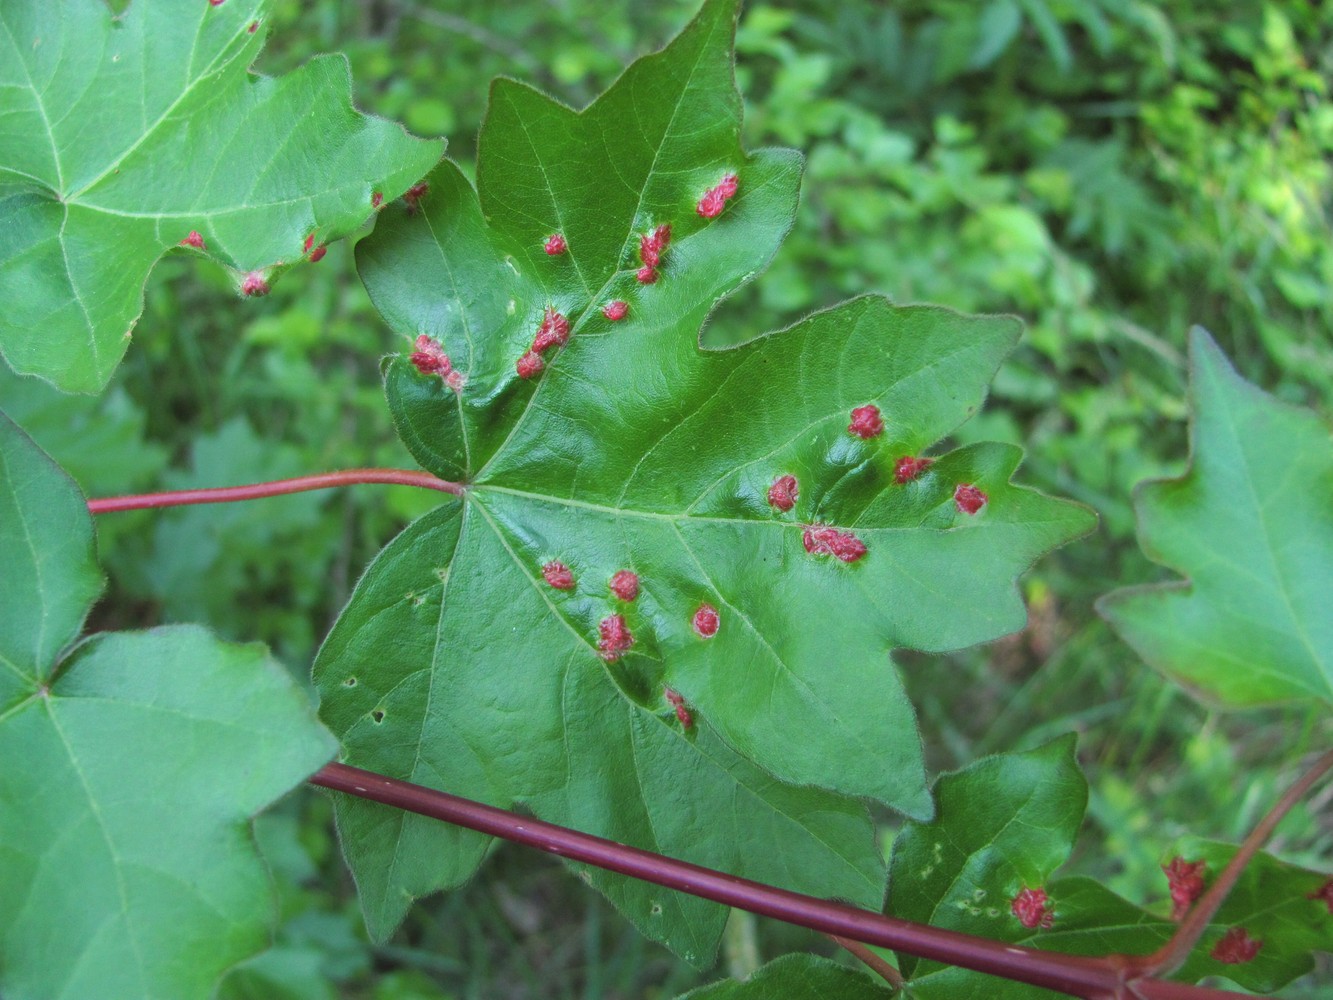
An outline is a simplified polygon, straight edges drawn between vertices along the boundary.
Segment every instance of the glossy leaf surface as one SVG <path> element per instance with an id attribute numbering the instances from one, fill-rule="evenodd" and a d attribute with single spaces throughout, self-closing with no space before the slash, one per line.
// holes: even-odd
<path id="1" fill-rule="evenodd" d="M 990 378 L 1019 335 L 1018 322 L 860 298 L 734 350 L 701 351 L 698 331 L 716 302 L 765 267 L 792 222 L 800 159 L 787 151 L 741 152 L 730 55 L 735 3 L 713 1 L 666 51 L 635 63 L 606 95 L 578 114 L 513 81 L 497 81 L 480 143 L 477 194 L 452 164 L 440 165 L 422 202 L 386 210 L 357 260 L 375 304 L 398 331 L 442 343 L 458 386 L 400 356 L 385 363 L 386 391 L 399 433 L 426 469 L 469 485 L 465 498 L 409 528 L 370 568 L 315 665 L 326 720 L 344 737 L 349 762 L 500 804 L 524 802 L 545 818 L 727 869 L 721 826 L 744 830 L 743 875 L 783 858 L 779 883 L 861 900 L 875 895 L 851 802 L 762 778 L 878 799 L 917 817 L 930 814 L 916 722 L 888 653 L 895 646 L 954 649 L 1021 628 L 1025 615 L 1013 581 L 1039 554 L 1091 527 L 1087 511 L 1011 485 L 1019 451 L 986 444 L 943 455 L 908 482 L 894 480 L 899 458 L 919 455 L 978 409 Z M 414 833 L 373 848 L 360 836 L 343 838 L 377 931 L 392 927 L 411 897 L 465 876 L 482 850 L 474 843 L 445 875 Z M 516 369 L 550 314 L 569 320 L 569 343 L 542 351 L 544 370 L 523 378 Z M 720 924 L 715 917 L 699 941 L 682 924 L 656 934 L 697 959 Z M 733 175 L 736 191 L 711 218 L 696 206 Z M 638 576 L 634 600 L 615 596 L 608 584 L 622 570 Z M 874 406 L 883 425 L 852 434 L 853 411 Z M 983 490 L 985 504 L 969 514 L 954 498 L 959 486 Z M 797 481 L 791 504 L 769 500 L 776 479 Z M 668 224 L 671 238 L 651 262 L 647 245 Z M 346 803 L 344 822 L 368 823 L 366 807 Z M 820 826 L 832 817 L 852 839 L 835 840 Z M 695 828 L 674 818 L 681 809 L 708 820 Z"/>
<path id="2" fill-rule="evenodd" d="M 1235 706 L 1308 698 L 1333 701 L 1333 518 L 1333 439 L 1328 428 L 1314 413 L 1283 404 L 1241 379 L 1206 332 L 1194 330 L 1191 341 L 1191 458 L 1189 471 L 1181 478 L 1143 483 L 1136 491 L 1140 546 L 1152 559 L 1188 577 L 1185 581 L 1119 590 L 1103 598 L 1098 607 L 1145 661 L 1212 701 Z"/>
<path id="3" fill-rule="evenodd" d="M 893 844 L 888 911 L 890 915 L 1028 947 L 1076 955 L 1147 954 L 1162 946 L 1175 931 L 1170 902 L 1147 910 L 1120 897 L 1091 878 L 1051 878 L 1071 853 L 1087 802 L 1087 786 L 1074 755 L 1072 735 L 1030 752 L 992 756 L 939 780 L 935 787 L 938 814 L 930 824 L 910 823 Z M 1173 978 L 1194 982 L 1211 975 L 1222 975 L 1249 989 L 1271 991 L 1311 969 L 1313 951 L 1333 949 L 1333 914 L 1320 893 L 1328 878 L 1260 854 L 1253 859 L 1185 965 Z M 1055 998 L 1061 994 L 903 955 L 898 956 L 912 994 L 929 1000 L 978 995 L 1008 998 Z M 1165 857 L 1204 863 L 1203 886 L 1208 885 L 1235 852 L 1234 846 L 1190 839 L 1172 846 Z M 1212 956 L 1224 936 L 1238 927 L 1263 944 L 1251 960 L 1230 964 Z M 1162 884 L 1164 898 L 1169 884 L 1164 874 Z"/>
<path id="4" fill-rule="evenodd" d="M 666 705 L 645 705 L 626 697 L 579 637 L 513 629 L 507 615 L 541 616 L 547 609 L 535 587 L 513 588 L 506 574 L 490 578 L 469 566 L 505 554 L 495 532 L 467 530 L 467 519 L 485 516 L 457 506 L 442 508 L 416 522 L 386 548 L 370 568 L 320 653 L 316 667 L 324 719 L 341 735 L 347 761 L 491 803 L 521 803 L 548 820 L 775 884 L 879 907 L 885 879 L 864 806 L 825 792 L 786 786 L 731 750 L 702 722 L 683 732 Z M 479 835 L 360 800 L 338 799 L 339 831 L 372 935 L 385 936 L 397 925 L 414 897 L 464 882 L 480 862 L 488 841 Z M 726 917 L 725 907 L 590 868 L 583 874 L 647 935 L 662 940 L 695 965 L 711 964 Z M 443 640 L 434 624 L 447 619 L 463 587 L 481 606 L 503 607 L 506 613 L 470 616 L 474 634 Z"/>
<path id="5" fill-rule="evenodd" d="M 186 626 L 92 636 L 67 651 L 100 587 L 89 517 L 76 487 L 6 418 L 0 415 L 0 561 L 5 567 L 0 609 L 0 873 L 0 993 L 11 1000 L 44 1000 L 49 997 L 206 999 L 227 967 L 265 946 L 272 917 L 269 879 L 254 846 L 247 819 L 327 761 L 334 747 L 288 674 L 258 647 L 223 644 L 201 629 Z"/>
<path id="6" fill-rule="evenodd" d="M 892 915 L 933 926 L 970 931 L 995 940 L 1019 941 L 1028 935 L 1009 907 L 1023 889 L 1042 889 L 1073 846 L 1087 803 L 1087 786 L 1075 758 L 1075 740 L 1071 735 L 1024 754 L 1008 754 L 984 758 L 958 774 L 943 777 L 936 785 L 937 820 L 929 825 L 911 825 L 895 839 L 892 861 L 890 909 Z M 940 965 L 902 955 L 900 968 L 909 978 L 924 977 Z"/>
<path id="7" fill-rule="evenodd" d="M 373 211 L 373 200 L 392 200 L 430 169 L 442 152 L 441 142 L 414 139 L 393 123 L 363 116 L 351 107 L 348 67 L 341 57 L 320 57 L 279 80 L 247 73 L 263 42 L 268 3 L 260 0 L 181 4 L 172 0 L 133 0 L 117 15 L 101 0 L 20 0 L 0 6 L 0 210 L 7 223 L 0 230 L 0 352 L 19 372 L 40 374 L 67 391 L 100 390 L 121 358 L 142 307 L 143 285 L 157 258 L 198 234 L 197 251 L 235 271 L 237 287 L 258 294 L 280 273 L 322 245 L 356 230 Z"/>

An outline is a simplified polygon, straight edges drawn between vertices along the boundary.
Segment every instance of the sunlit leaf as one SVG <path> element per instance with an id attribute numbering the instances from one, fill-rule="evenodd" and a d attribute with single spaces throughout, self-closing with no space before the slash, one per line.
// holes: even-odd
<path id="1" fill-rule="evenodd" d="M 771 882 L 878 906 L 879 882 L 860 803 L 833 795 L 875 798 L 919 818 L 931 812 L 914 714 L 889 655 L 893 648 L 956 649 L 1021 628 L 1025 612 L 1013 581 L 1042 553 L 1091 527 L 1088 511 L 1010 484 L 1021 452 L 987 443 L 924 459 L 924 453 L 979 408 L 991 377 L 1020 334 L 1018 321 L 859 298 L 733 350 L 701 350 L 698 332 L 715 304 L 764 268 L 788 230 L 795 210 L 800 162 L 793 152 L 739 148 L 740 99 L 732 84 L 733 1 L 715 0 L 664 52 L 635 63 L 608 93 L 577 113 L 514 81 L 497 81 L 479 145 L 478 193 L 452 164 L 441 164 L 420 201 L 384 212 L 357 261 L 375 304 L 416 352 L 386 361 L 385 384 L 398 432 L 427 470 L 467 484 L 466 496 L 411 526 L 370 568 L 315 664 L 326 720 L 343 736 L 349 762 L 499 804 L 521 803 L 548 819 Z M 364 804 L 340 803 L 345 845 L 374 932 L 390 930 L 414 896 L 467 877 L 484 849 L 479 838 L 433 832 Z M 723 916 L 612 876 L 591 876 L 639 926 L 696 962 L 711 957 Z M 632 597 L 611 587 L 628 572 L 637 578 Z"/>
<path id="2" fill-rule="evenodd" d="M 268 0 L 230 0 L 224 3 L 135 0 L 117 14 L 103 0 L 16 0 L 0 5 L 0 232 L 0 352 L 18 372 L 41 374 L 69 392 L 101 389 L 123 355 L 142 307 L 144 282 L 156 261 L 172 247 L 185 246 L 232 269 L 243 294 L 262 294 L 282 271 L 359 228 L 377 206 L 400 195 L 438 160 L 443 143 L 413 139 L 393 123 L 363 116 L 351 107 L 348 66 L 342 57 L 320 57 L 280 79 L 261 78 L 247 71 L 263 45 Z"/>

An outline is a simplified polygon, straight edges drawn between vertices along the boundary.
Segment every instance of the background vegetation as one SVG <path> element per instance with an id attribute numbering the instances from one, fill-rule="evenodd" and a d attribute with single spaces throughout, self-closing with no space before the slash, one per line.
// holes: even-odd
<path id="1" fill-rule="evenodd" d="M 1293 774 L 1301 752 L 1328 744 L 1333 727 L 1310 711 L 1214 715 L 1151 673 L 1092 615 L 1091 600 L 1114 586 L 1162 577 L 1134 547 L 1130 489 L 1137 480 L 1184 467 L 1184 341 L 1190 323 L 1207 325 L 1247 378 L 1333 417 L 1333 9 L 1314 0 L 990 0 L 808 1 L 749 5 L 738 40 L 748 146 L 797 146 L 809 159 L 798 226 L 769 273 L 717 315 L 704 337 L 712 344 L 736 343 L 860 291 L 1025 317 L 1025 344 L 1000 372 L 988 409 L 958 435 L 1023 443 L 1028 481 L 1094 505 L 1103 529 L 1046 561 L 1025 581 L 1033 622 L 1022 636 L 959 656 L 902 658 L 935 768 L 948 771 L 993 750 L 1023 749 L 1073 729 L 1094 790 L 1077 869 L 1136 899 L 1163 899 L 1162 853 L 1179 832 L 1238 840 Z M 0 396 L 7 410 L 94 495 L 258 480 L 355 465 L 412 466 L 391 430 L 379 386 L 377 357 L 400 346 L 373 312 L 342 243 L 319 264 L 293 272 L 265 301 L 237 301 L 223 276 L 180 258 L 155 270 L 133 349 L 102 398 L 67 398 L 0 368 Z M 285 900 L 279 947 L 229 979 L 224 997 L 284 1000 L 672 996 L 700 979 L 632 931 L 553 862 L 500 848 L 485 878 L 461 893 L 420 904 L 389 946 L 368 945 L 322 797 L 307 792 L 260 820 L 259 833 Z M 259 70 L 277 74 L 324 50 L 348 53 L 360 107 L 450 139 L 450 154 L 469 170 L 491 76 L 518 75 L 579 107 L 691 16 L 690 0 L 525 0 L 521 3 L 281 0 Z M 365 487 L 232 506 L 112 515 L 97 523 L 112 594 L 95 612 L 97 628 L 198 620 L 227 637 L 265 640 L 299 676 L 370 555 L 435 499 L 407 490 Z M 1302 864 L 1326 866 L 1333 840 L 1326 793 L 1287 822 L 1276 852 Z M 828 947 L 799 932 L 735 920 L 727 960 L 742 970 L 789 947 Z M 1328 968 L 1283 995 L 1315 996 Z"/>

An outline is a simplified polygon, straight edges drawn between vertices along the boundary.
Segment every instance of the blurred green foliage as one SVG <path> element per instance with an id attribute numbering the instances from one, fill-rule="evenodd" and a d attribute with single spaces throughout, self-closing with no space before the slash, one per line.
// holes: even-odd
<path id="1" fill-rule="evenodd" d="M 1184 466 L 1184 335 L 1192 322 L 1208 326 L 1245 376 L 1285 398 L 1333 415 L 1333 7 L 1314 0 L 906 0 L 752 3 L 737 37 L 748 144 L 797 146 L 809 159 L 798 225 L 769 273 L 718 312 L 704 339 L 733 344 L 867 289 L 974 311 L 1015 311 L 1030 323 L 1023 347 L 1000 372 L 989 409 L 958 433 L 958 440 L 1009 439 L 1028 449 L 1027 480 L 1091 504 L 1103 515 L 1103 532 L 1045 561 L 1025 583 L 1033 620 L 1025 634 L 965 656 L 903 659 L 936 767 L 955 768 L 989 751 L 1022 749 L 1075 729 L 1092 785 L 1090 817 L 1074 867 L 1137 899 L 1164 900 L 1161 853 L 1181 832 L 1238 840 L 1296 772 L 1301 754 L 1328 743 L 1329 723 L 1303 710 L 1216 717 L 1150 673 L 1091 615 L 1090 600 L 1115 586 L 1154 578 L 1133 543 L 1132 484 Z M 102 398 L 67 398 L 0 369 L 0 403 L 94 495 L 238 482 L 361 465 L 411 466 L 391 429 L 379 389 L 378 356 L 399 346 L 371 308 L 342 244 L 319 264 L 294 271 L 263 301 L 238 301 L 221 273 L 179 258 L 155 271 L 129 357 Z M 259 836 L 284 897 L 279 947 L 234 974 L 223 1000 L 258 998 L 666 997 L 698 982 L 548 863 L 501 849 L 484 883 L 419 906 L 390 946 L 367 944 L 321 798 L 307 793 L 260 821 Z M 516 75 L 579 107 L 690 17 L 691 2 L 278 0 L 259 71 L 281 73 L 320 51 L 345 51 L 352 65 L 359 107 L 451 140 L 450 154 L 469 170 L 492 76 Z M 237 505 L 103 516 L 97 527 L 112 594 L 93 614 L 99 627 L 200 620 L 228 637 L 266 640 L 299 675 L 370 555 L 435 498 L 405 489 L 362 487 Z M 1288 819 L 1276 845 L 1296 862 L 1318 865 L 1333 843 L 1315 802 Z M 762 957 L 819 943 L 796 931 L 763 926 Z M 1325 973 L 1285 996 L 1315 996 Z"/>

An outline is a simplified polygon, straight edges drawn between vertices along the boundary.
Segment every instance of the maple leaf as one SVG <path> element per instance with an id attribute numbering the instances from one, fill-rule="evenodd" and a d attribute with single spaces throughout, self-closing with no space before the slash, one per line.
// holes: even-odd
<path id="1" fill-rule="evenodd" d="M 269 878 L 255 846 L 248 819 L 330 758 L 335 747 L 292 678 L 258 646 L 223 643 L 198 627 L 180 626 L 76 638 L 102 583 L 94 555 L 92 521 L 76 486 L 6 416 L 0 412 L 0 683 L 0 942 L 0 993 L 13 998 L 70 996 L 98 1000 L 153 996 L 207 1000 L 227 968 L 266 946 L 275 910 Z"/>
<path id="2" fill-rule="evenodd" d="M 102 389 L 124 353 L 142 307 L 144 282 L 158 258 L 175 246 L 205 255 L 231 269 L 238 292 L 265 295 L 276 277 L 299 261 L 321 258 L 324 244 L 353 233 L 376 208 L 401 194 L 438 160 L 444 144 L 412 138 L 395 124 L 359 114 L 351 107 L 349 71 L 344 57 L 319 57 L 278 80 L 247 73 L 264 42 L 267 0 L 182 4 L 173 0 L 133 0 L 118 14 L 101 0 L 18 0 L 0 5 L 0 197 L 7 223 L 0 230 L 0 351 L 17 371 L 47 377 L 67 392 Z"/>
<path id="3" fill-rule="evenodd" d="M 1013 581 L 1038 555 L 1092 527 L 1087 510 L 1010 484 L 1021 453 L 1008 445 L 980 445 L 937 456 L 900 482 L 900 459 L 919 455 L 978 409 L 990 378 L 1019 335 L 1019 323 L 861 297 L 734 350 L 702 351 L 697 335 L 714 304 L 763 269 L 792 225 L 801 159 L 789 151 L 742 152 L 731 60 L 735 2 L 716 0 L 663 52 L 640 61 L 587 110 L 577 113 L 514 81 L 497 80 L 479 143 L 478 192 L 446 161 L 417 209 L 388 210 L 358 250 L 358 267 L 377 307 L 400 333 L 438 342 L 459 385 L 400 354 L 385 361 L 386 392 L 398 433 L 427 470 L 467 484 L 463 497 L 410 526 L 371 566 L 315 663 L 325 719 L 343 736 L 349 761 L 497 804 L 523 803 L 545 818 L 793 888 L 865 901 L 879 892 L 856 797 L 874 798 L 921 818 L 931 811 L 914 714 L 889 655 L 895 645 L 943 651 L 1019 629 L 1025 613 Z M 359 834 L 343 841 L 375 934 L 393 927 L 413 896 L 467 877 L 483 843 L 397 819 L 388 846 L 366 844 L 375 807 L 339 802 Z M 697 962 L 711 956 L 722 916 L 691 924 L 662 917 L 662 891 L 592 876 L 640 926 Z M 447 871 L 426 869 L 425 857 L 445 837 L 456 849 Z M 609 584 L 625 570 L 637 575 L 636 598 L 625 601 Z"/>
<path id="4" fill-rule="evenodd" d="M 1309 697 L 1333 702 L 1333 622 L 1328 596 L 1333 590 L 1333 449 L 1329 428 L 1312 412 L 1283 404 L 1243 380 L 1203 329 L 1191 334 L 1191 462 L 1181 478 L 1146 482 L 1135 489 L 1140 545 L 1151 559 L 1189 576 L 1187 581 L 1120 589 L 1102 598 L 1097 608 L 1146 662 L 1211 701 L 1236 707 Z"/>
<path id="5" fill-rule="evenodd" d="M 1178 927 L 1170 913 L 1178 897 L 1179 866 L 1164 866 L 1160 888 L 1169 901 L 1157 912 L 1142 908 L 1087 877 L 1052 878 L 1071 853 L 1088 801 L 1087 783 L 1079 767 L 1072 733 L 1028 752 L 993 755 L 939 779 L 934 788 L 938 813 L 929 823 L 908 822 L 893 843 L 887 914 L 995 940 L 1074 955 L 1149 954 L 1165 944 Z M 1173 977 L 1191 982 L 1222 974 L 1249 989 L 1270 992 L 1313 968 L 1313 951 L 1333 949 L 1333 919 L 1320 894 L 1327 877 L 1259 853 L 1250 862 L 1186 963 Z M 1050 991 L 899 953 L 899 962 L 911 995 L 929 1000 L 981 995 L 1011 1000 L 1058 996 Z M 1171 850 L 1172 856 L 1192 858 L 1201 869 L 1220 872 L 1236 853 L 1236 846 L 1183 837 Z M 1235 929 L 1280 943 L 1255 952 Z"/>

